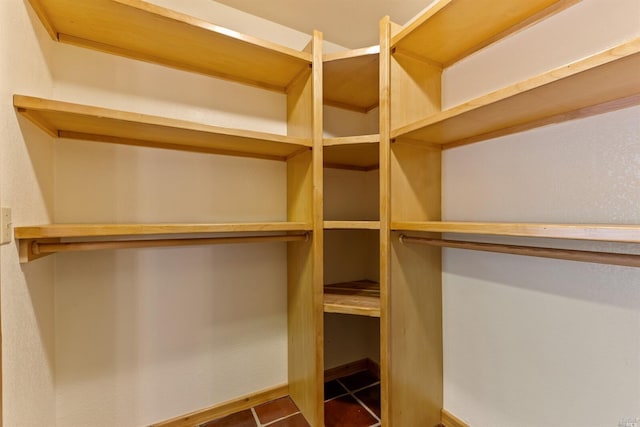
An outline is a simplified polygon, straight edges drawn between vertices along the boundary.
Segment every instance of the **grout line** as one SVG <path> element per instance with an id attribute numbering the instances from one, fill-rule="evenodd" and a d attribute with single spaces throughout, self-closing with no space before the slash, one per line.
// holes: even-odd
<path id="1" fill-rule="evenodd" d="M 259 424 L 259 427 L 266 427 L 274 424 L 277 422 L 284 420 L 300 413 L 300 411 L 296 411 L 298 412 L 293 413 L 277 419 L 271 421 L 266 424 Z"/>
<path id="2" fill-rule="evenodd" d="M 255 410 L 255 407 L 251 407 L 250 409 L 256 423 L 258 427 L 262 427 L 262 425 L 259 419 Z"/>
<path id="3" fill-rule="evenodd" d="M 341 382 L 339 378 L 335 380 L 347 390 L 349 395 L 355 399 L 360 406 L 361 406 L 374 417 L 374 419 L 378 421 L 373 427 L 380 425 L 381 421 L 379 417 L 365 404 L 357 397 L 356 398 L 355 393 L 376 385 L 381 383 L 378 381 L 373 383 L 354 391 L 352 391 Z"/>

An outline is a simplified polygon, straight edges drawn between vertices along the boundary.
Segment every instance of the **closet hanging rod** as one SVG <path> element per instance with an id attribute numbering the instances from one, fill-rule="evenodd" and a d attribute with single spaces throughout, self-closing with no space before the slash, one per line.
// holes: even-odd
<path id="1" fill-rule="evenodd" d="M 243 236 L 221 237 L 197 238 L 141 240 L 99 241 L 71 242 L 60 242 L 52 243 L 35 241 L 31 242 L 31 251 L 36 255 L 45 255 L 60 252 L 85 251 L 98 250 L 140 248 L 203 245 L 241 243 L 280 242 L 305 241 L 309 239 L 309 233 L 304 233 L 300 234 L 287 234 L 260 236 Z"/>
<path id="2" fill-rule="evenodd" d="M 409 236 L 401 234 L 399 238 L 401 243 L 414 243 L 442 247 L 482 251 L 558 259 L 624 266 L 640 267 L 640 255 L 604 252 L 538 247 L 512 245 L 504 244 L 461 241 Z"/>

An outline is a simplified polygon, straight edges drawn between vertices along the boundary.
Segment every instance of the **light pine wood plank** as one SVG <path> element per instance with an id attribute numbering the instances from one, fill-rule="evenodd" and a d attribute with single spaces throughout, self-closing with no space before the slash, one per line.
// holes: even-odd
<path id="1" fill-rule="evenodd" d="M 379 23 L 380 54 L 379 73 L 380 85 L 379 122 L 379 166 L 379 189 L 380 235 L 379 239 L 380 251 L 379 258 L 380 272 L 380 361 L 381 417 L 382 425 L 389 426 L 391 421 L 390 406 L 390 367 L 391 357 L 389 336 L 390 332 L 389 297 L 390 265 L 390 176 L 389 172 L 390 162 L 390 85 L 391 81 L 390 68 L 390 41 L 392 33 L 399 31 L 399 26 L 391 22 L 387 15 Z"/>
<path id="2" fill-rule="evenodd" d="M 150 427 L 191 427 L 229 415 L 286 396 L 288 393 L 288 385 L 285 384 L 256 392 L 203 409 L 184 415 L 167 420 L 152 424 Z"/>
<path id="3" fill-rule="evenodd" d="M 406 51 L 447 66 L 490 44 L 564 9 L 578 2 L 580 0 L 537 0 L 515 1 L 475 0 L 439 0 L 410 23 L 392 38 L 391 45 L 398 51 Z"/>
<path id="4" fill-rule="evenodd" d="M 313 150 L 291 157 L 288 161 L 288 219 L 300 219 L 313 225 L 313 238 L 309 241 L 288 244 L 288 372 L 291 397 L 311 425 L 324 425 L 323 400 L 323 361 L 322 261 L 322 120 L 322 33 L 315 32 L 308 48 L 313 54 L 313 68 L 304 72 L 289 86 L 287 94 L 287 114 L 288 134 L 308 138 L 313 141 Z"/>
<path id="5" fill-rule="evenodd" d="M 379 135 L 367 135 L 359 136 L 324 139 L 324 166 L 328 168 L 334 168 L 367 171 L 377 169 L 379 164 Z"/>
<path id="6" fill-rule="evenodd" d="M 442 408 L 441 417 L 441 421 L 444 427 L 468 427 L 470 426 L 446 410 Z"/>
<path id="7" fill-rule="evenodd" d="M 408 236 L 401 235 L 399 238 L 402 243 L 413 243 L 422 244 L 430 246 L 489 252 L 507 254 L 556 259 L 623 266 L 640 267 L 640 255 L 632 254 L 564 249 L 541 247 L 488 243 L 451 240 Z"/>
<path id="8" fill-rule="evenodd" d="M 379 45 L 365 48 L 334 54 L 324 55 L 324 65 L 323 98 L 325 104 L 362 112 L 367 112 L 378 106 L 379 84 L 378 77 L 379 69 Z"/>
<path id="9" fill-rule="evenodd" d="M 35 239 L 58 238 L 93 237 L 132 236 L 150 236 L 178 234 L 219 233 L 242 232 L 304 231 L 312 231 L 311 223 L 295 222 L 270 222 L 268 223 L 225 223 L 203 224 L 179 224 L 175 223 L 155 224 L 52 224 L 32 226 L 20 226 L 14 228 L 14 235 L 16 239 Z"/>
<path id="10" fill-rule="evenodd" d="M 367 280 L 361 281 L 324 285 L 324 312 L 367 316 L 372 317 L 380 317 L 380 290 L 379 283 Z"/>
<path id="11" fill-rule="evenodd" d="M 29 0 L 53 38 L 68 43 L 119 55 L 213 76 L 232 80 L 273 90 L 284 91 L 294 78 L 311 63 L 311 55 L 227 29 L 196 18 L 139 0 L 87 0 L 79 2 L 74 0 Z"/>
<path id="12" fill-rule="evenodd" d="M 430 143 L 454 145 L 473 142 L 520 131 L 540 125 L 559 122 L 640 104 L 640 37 L 586 58 L 517 83 L 439 113 L 427 114 L 413 123 L 395 128 L 392 132 L 392 137 L 405 136 Z"/>
<path id="13" fill-rule="evenodd" d="M 370 230 L 380 230 L 380 221 L 324 221 L 324 229 L 356 229 L 363 230 L 361 229 Z"/>
<path id="14" fill-rule="evenodd" d="M 509 223 L 487 222 L 418 221 L 413 222 L 405 221 L 396 221 L 391 224 L 392 230 L 405 231 L 419 231 L 443 233 L 481 234 L 488 235 L 568 239 L 602 241 L 640 243 L 640 225 L 606 224 L 565 224 L 543 223 Z"/>
<path id="15" fill-rule="evenodd" d="M 197 151 L 283 160 L 288 156 L 311 146 L 311 139 L 220 127 L 168 118 L 52 100 L 19 95 L 14 95 L 14 105 L 19 113 L 23 115 L 53 136 L 102 142 L 192 151 Z"/>

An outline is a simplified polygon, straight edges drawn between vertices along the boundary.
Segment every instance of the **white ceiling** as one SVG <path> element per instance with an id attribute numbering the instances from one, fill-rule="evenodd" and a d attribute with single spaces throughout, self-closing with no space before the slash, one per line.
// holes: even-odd
<path id="1" fill-rule="evenodd" d="M 215 0 L 220 3 L 306 33 L 311 33 L 314 29 L 322 31 L 325 39 L 348 48 L 359 48 L 378 44 L 378 24 L 380 19 L 386 15 L 390 16 L 392 21 L 399 24 L 404 24 L 427 6 L 432 0 Z"/>

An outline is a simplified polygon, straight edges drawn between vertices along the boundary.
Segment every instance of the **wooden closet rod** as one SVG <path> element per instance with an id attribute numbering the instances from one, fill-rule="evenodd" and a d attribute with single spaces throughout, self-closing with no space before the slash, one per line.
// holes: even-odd
<path id="1" fill-rule="evenodd" d="M 640 267 L 640 255 L 576 250 L 512 245 L 504 244 L 471 242 L 408 236 L 401 234 L 399 239 L 403 243 L 414 243 L 434 246 L 501 253 L 576 261 L 636 267 Z"/>
<path id="2" fill-rule="evenodd" d="M 114 249 L 143 248 L 158 247 L 183 246 L 222 244 L 241 243 L 280 242 L 303 241 L 309 239 L 309 233 L 302 234 L 290 234 L 259 236 L 245 236 L 223 237 L 171 239 L 141 240 L 103 241 L 50 243 L 34 241 L 32 243 L 32 252 L 37 255 L 42 255 L 60 252 L 83 251 Z"/>

